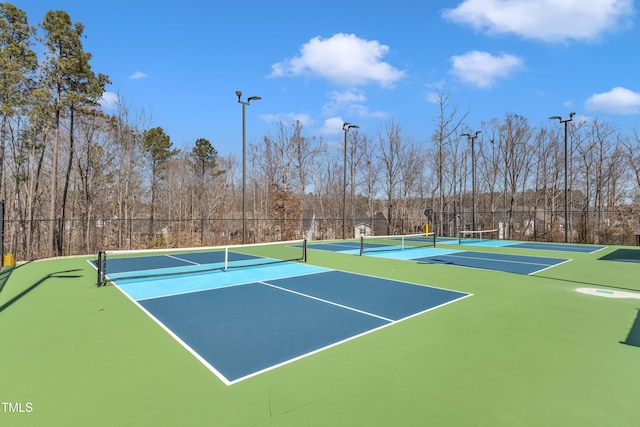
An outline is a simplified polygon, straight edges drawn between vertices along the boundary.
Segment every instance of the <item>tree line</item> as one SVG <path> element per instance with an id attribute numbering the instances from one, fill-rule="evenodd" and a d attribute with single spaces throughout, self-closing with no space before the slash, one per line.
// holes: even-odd
<path id="1" fill-rule="evenodd" d="M 511 113 L 482 123 L 476 130 L 464 123 L 468 115 L 449 94 L 438 95 L 439 113 L 433 117 L 431 138 L 419 142 L 404 132 L 400 123 L 392 119 L 368 134 L 357 127 L 345 133 L 345 141 L 307 135 L 301 122 L 279 122 L 260 142 L 248 144 L 246 198 L 247 234 L 251 243 L 307 237 L 318 239 L 340 238 L 344 227 L 351 238 L 358 223 L 373 224 L 376 218 L 384 220 L 383 234 L 418 232 L 427 221 L 440 235 L 452 235 L 460 229 L 502 227 L 506 237 L 561 241 L 563 229 L 571 232 L 571 241 L 630 244 L 639 230 L 638 209 L 640 201 L 640 136 L 636 128 L 621 130 L 599 119 L 577 120 L 568 123 L 568 157 L 564 156 L 564 132 L 557 122 L 534 126 L 525 117 Z M 91 69 L 91 54 L 82 47 L 83 24 L 73 22 L 65 11 L 49 11 L 37 28 L 29 24 L 25 13 L 10 3 L 0 3 L 0 197 L 6 202 L 5 249 L 21 259 L 92 253 L 100 249 L 191 246 L 239 243 L 243 235 L 241 161 L 232 154 L 221 156 L 209 140 L 200 137 L 189 146 L 177 148 L 162 128 L 149 126 L 150 119 L 143 110 L 134 110 L 121 95 L 114 112 L 107 114 L 98 105 L 110 78 Z M 36 44 L 44 52 L 40 60 L 34 51 Z M 569 182 L 564 182 L 565 162 L 568 169 Z M 569 223 L 564 223 L 565 211 L 569 213 Z M 473 142 L 467 135 L 477 135 Z"/>

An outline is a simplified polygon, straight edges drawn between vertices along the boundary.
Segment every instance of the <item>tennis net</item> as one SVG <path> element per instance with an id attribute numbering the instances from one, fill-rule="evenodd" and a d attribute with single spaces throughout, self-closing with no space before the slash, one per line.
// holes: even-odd
<path id="1" fill-rule="evenodd" d="M 492 229 L 490 230 L 459 230 L 459 244 L 467 243 L 471 243 L 489 240 L 496 240 L 498 237 L 498 229 Z"/>
<path id="2" fill-rule="evenodd" d="M 233 269 L 248 268 L 284 262 L 307 262 L 307 242 L 305 238 L 304 240 L 258 244 L 158 250 L 100 251 L 95 262 L 98 271 L 97 284 L 98 288 L 114 280 L 130 280 L 151 278 L 161 276 L 196 274 Z"/>
<path id="3" fill-rule="evenodd" d="M 436 237 L 434 232 L 427 233 L 404 235 L 376 236 L 361 236 L 360 243 L 360 255 L 367 253 L 386 251 L 395 251 L 422 248 L 431 247 L 435 247 L 436 243 Z"/>

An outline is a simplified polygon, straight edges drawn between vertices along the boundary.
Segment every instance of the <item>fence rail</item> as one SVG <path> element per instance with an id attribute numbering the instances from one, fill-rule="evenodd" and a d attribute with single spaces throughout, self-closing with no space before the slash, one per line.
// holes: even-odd
<path id="1" fill-rule="evenodd" d="M 241 219 L 218 218 L 214 219 L 130 219 L 97 218 L 89 220 L 83 219 L 54 220 L 40 219 L 29 222 L 12 219 L 5 220 L 4 253 L 13 253 L 18 260 L 32 260 L 50 256 L 52 246 L 58 245 L 55 255 L 80 255 L 95 254 L 100 250 L 191 247 L 225 245 L 242 243 L 243 232 Z M 625 211 L 605 212 L 594 212 L 574 211 L 569 214 L 569 241 L 579 243 L 637 245 L 640 233 L 640 211 L 630 209 Z M 565 241 L 563 214 L 539 211 L 515 211 L 507 214 L 492 212 L 476 212 L 475 229 L 500 229 L 500 238 L 519 240 L 544 241 Z M 249 218 L 246 222 L 246 243 L 256 243 L 298 239 L 319 240 L 338 239 L 342 237 L 342 218 L 271 219 L 267 218 Z M 468 212 L 463 215 L 450 212 L 433 212 L 429 220 L 425 217 L 386 219 L 346 219 L 347 239 L 359 234 L 383 235 L 394 234 L 409 234 L 423 231 L 425 223 L 429 222 L 430 229 L 441 236 L 457 236 L 459 230 L 470 230 L 472 226 Z M 52 220 L 54 225 L 56 236 L 50 236 L 50 228 Z"/>

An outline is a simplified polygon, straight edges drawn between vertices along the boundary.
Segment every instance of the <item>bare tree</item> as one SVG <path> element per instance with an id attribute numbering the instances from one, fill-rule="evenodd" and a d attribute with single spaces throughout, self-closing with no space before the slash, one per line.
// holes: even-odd
<path id="1" fill-rule="evenodd" d="M 436 185 L 433 191 L 437 195 L 438 205 L 438 209 L 433 208 L 437 213 L 438 234 L 444 235 L 444 224 L 445 220 L 444 215 L 448 205 L 448 197 L 450 194 L 445 187 L 445 181 L 449 172 L 447 165 L 447 161 L 450 157 L 450 145 L 457 137 L 460 128 L 468 113 L 460 113 L 458 104 L 452 100 L 451 95 L 439 94 L 437 97 L 439 112 L 438 116 L 434 119 L 435 129 L 431 137 L 432 146 L 429 152 L 429 158 L 433 160 L 431 167 L 435 174 L 436 181 Z"/>
<path id="2" fill-rule="evenodd" d="M 395 228 L 394 201 L 397 196 L 398 188 L 402 175 L 401 161 L 405 159 L 406 145 L 401 133 L 400 127 L 392 120 L 386 124 L 384 128 L 378 131 L 378 136 L 376 146 L 376 151 L 383 173 L 382 188 L 386 197 L 388 229 L 387 232 L 388 235 L 395 233 Z"/>

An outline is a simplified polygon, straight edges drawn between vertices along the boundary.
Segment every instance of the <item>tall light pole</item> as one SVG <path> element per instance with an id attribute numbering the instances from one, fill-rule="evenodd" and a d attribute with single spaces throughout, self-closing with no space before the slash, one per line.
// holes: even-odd
<path id="1" fill-rule="evenodd" d="M 573 117 L 577 113 L 571 112 L 568 119 L 564 119 L 560 116 L 551 116 L 549 119 L 553 120 L 558 119 L 562 125 L 564 123 L 564 206 L 564 223 L 565 239 L 565 243 L 568 243 L 568 227 L 569 223 L 568 218 L 568 168 L 567 164 L 568 154 L 567 150 L 568 130 L 568 122 L 572 121 Z"/>
<path id="2" fill-rule="evenodd" d="M 246 107 L 252 101 L 256 101 L 261 99 L 261 97 L 257 96 L 248 97 L 246 101 L 241 101 L 242 91 L 235 91 L 238 98 L 238 103 L 242 104 L 242 175 L 242 227 L 243 231 L 242 244 L 246 244 L 246 112 L 245 114 Z"/>
<path id="3" fill-rule="evenodd" d="M 475 216 L 475 187 L 476 189 L 475 180 L 476 169 L 475 164 L 475 150 L 474 143 L 478 136 L 481 131 L 476 131 L 473 136 L 471 134 L 465 133 L 461 134 L 461 136 L 466 136 L 468 140 L 471 144 L 472 164 L 472 229 L 476 231 Z"/>
<path id="4" fill-rule="evenodd" d="M 346 237 L 346 189 L 347 151 L 347 134 L 349 130 L 355 128 L 359 128 L 359 126 L 355 125 L 345 122 L 343 123 L 344 139 L 344 148 L 343 155 L 344 153 L 343 162 L 343 197 L 342 206 L 343 209 L 342 234 L 343 241 Z"/>

